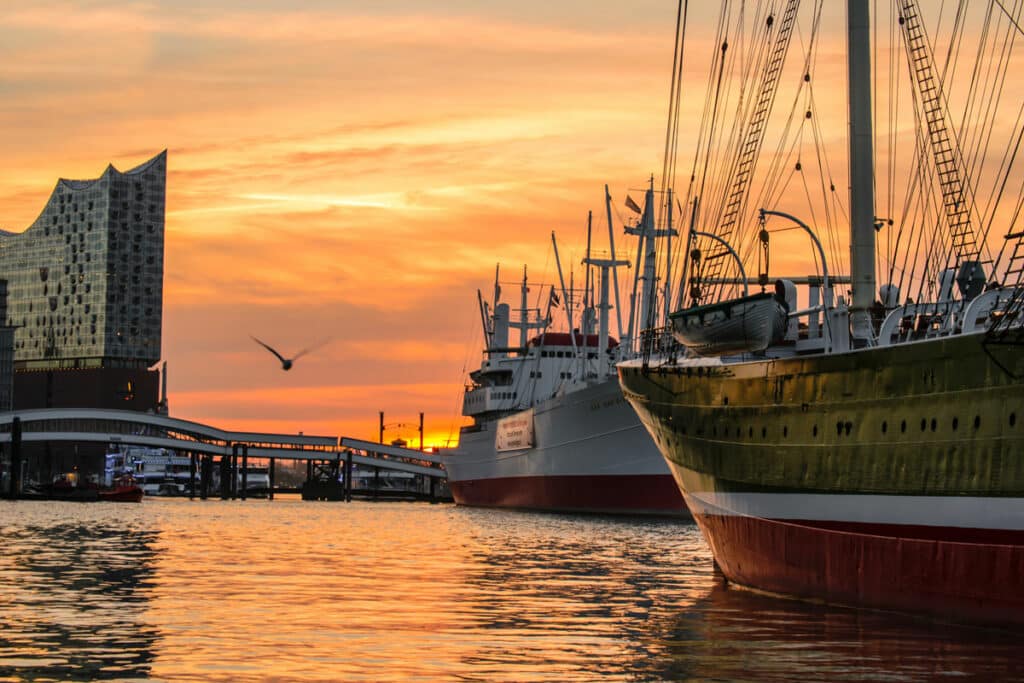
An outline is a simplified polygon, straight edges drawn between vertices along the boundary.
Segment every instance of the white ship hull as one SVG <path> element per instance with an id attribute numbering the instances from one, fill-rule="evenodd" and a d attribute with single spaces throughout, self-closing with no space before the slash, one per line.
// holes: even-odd
<path id="1" fill-rule="evenodd" d="M 496 448 L 498 420 L 480 422 L 463 430 L 458 448 L 446 452 L 445 461 L 449 483 L 455 502 L 466 505 L 629 514 L 689 515 L 679 490 L 662 456 L 630 405 L 624 399 L 615 378 L 541 402 L 533 408 L 533 447 L 499 452 Z"/>

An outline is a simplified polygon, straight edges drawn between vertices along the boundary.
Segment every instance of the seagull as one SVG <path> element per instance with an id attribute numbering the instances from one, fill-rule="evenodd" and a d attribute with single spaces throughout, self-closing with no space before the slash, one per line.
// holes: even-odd
<path id="1" fill-rule="evenodd" d="M 280 353 L 269 345 L 255 337 L 250 335 L 253 340 L 265 348 L 281 361 L 283 370 L 286 371 L 290 370 L 297 359 L 322 345 L 327 342 L 322 342 L 314 346 L 305 349 L 296 354 L 293 358 L 289 359 L 284 358 Z"/>

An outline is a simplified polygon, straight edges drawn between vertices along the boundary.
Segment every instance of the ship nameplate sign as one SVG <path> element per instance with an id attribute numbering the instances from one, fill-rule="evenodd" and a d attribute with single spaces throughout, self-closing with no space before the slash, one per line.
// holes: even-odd
<path id="1" fill-rule="evenodd" d="M 534 441 L 533 408 L 532 408 L 498 420 L 495 447 L 497 451 L 519 450 L 533 447 Z"/>

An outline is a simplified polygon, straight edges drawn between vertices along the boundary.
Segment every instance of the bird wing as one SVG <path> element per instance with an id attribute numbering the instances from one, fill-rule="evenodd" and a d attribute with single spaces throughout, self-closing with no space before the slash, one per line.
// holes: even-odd
<path id="1" fill-rule="evenodd" d="M 251 335 L 250 335 L 252 339 L 272 353 L 275 356 L 283 363 L 287 360 L 277 351 L 267 344 Z"/>
<path id="2" fill-rule="evenodd" d="M 293 361 L 310 352 L 322 347 L 331 341 L 331 339 L 327 338 L 311 346 L 304 349 L 299 352 L 293 357 Z"/>

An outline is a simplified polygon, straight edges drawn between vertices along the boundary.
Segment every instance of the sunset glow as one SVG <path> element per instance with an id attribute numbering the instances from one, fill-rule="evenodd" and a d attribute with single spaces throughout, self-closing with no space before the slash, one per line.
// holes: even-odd
<path id="1" fill-rule="evenodd" d="M 168 362 L 170 414 L 230 429 L 336 434 L 376 439 L 378 410 L 391 422 L 413 423 L 426 412 L 428 445 L 456 437 L 465 375 L 479 363 L 482 340 L 474 291 L 491 287 L 496 262 L 512 282 L 526 263 L 535 282 L 555 282 L 549 233 L 558 232 L 564 265 L 580 268 L 588 209 L 594 211 L 604 246 L 603 187 L 607 182 L 620 207 L 627 192 L 638 198 L 650 176 L 661 172 L 676 3 L 651 0 L 624 3 L 312 2 L 300 10 L 280 0 L 160 3 L 105 0 L 89 3 L 45 1 L 8 8 L 0 18 L 4 107 L 0 109 L 0 228 L 20 232 L 36 218 L 58 178 L 96 178 L 108 162 L 125 170 L 168 148 L 163 357 Z M 832 56 L 842 24 L 823 37 L 818 69 L 831 84 L 817 92 L 820 107 L 842 109 L 842 68 Z M 248 337 L 252 334 L 291 354 L 327 339 L 329 343 L 304 357 L 288 373 Z M 838 187 L 845 192 L 842 125 L 828 130 Z M 691 28 L 694 44 L 714 39 L 710 18 L 697 16 Z M 703 92 L 687 93 L 685 109 L 699 116 Z"/>

